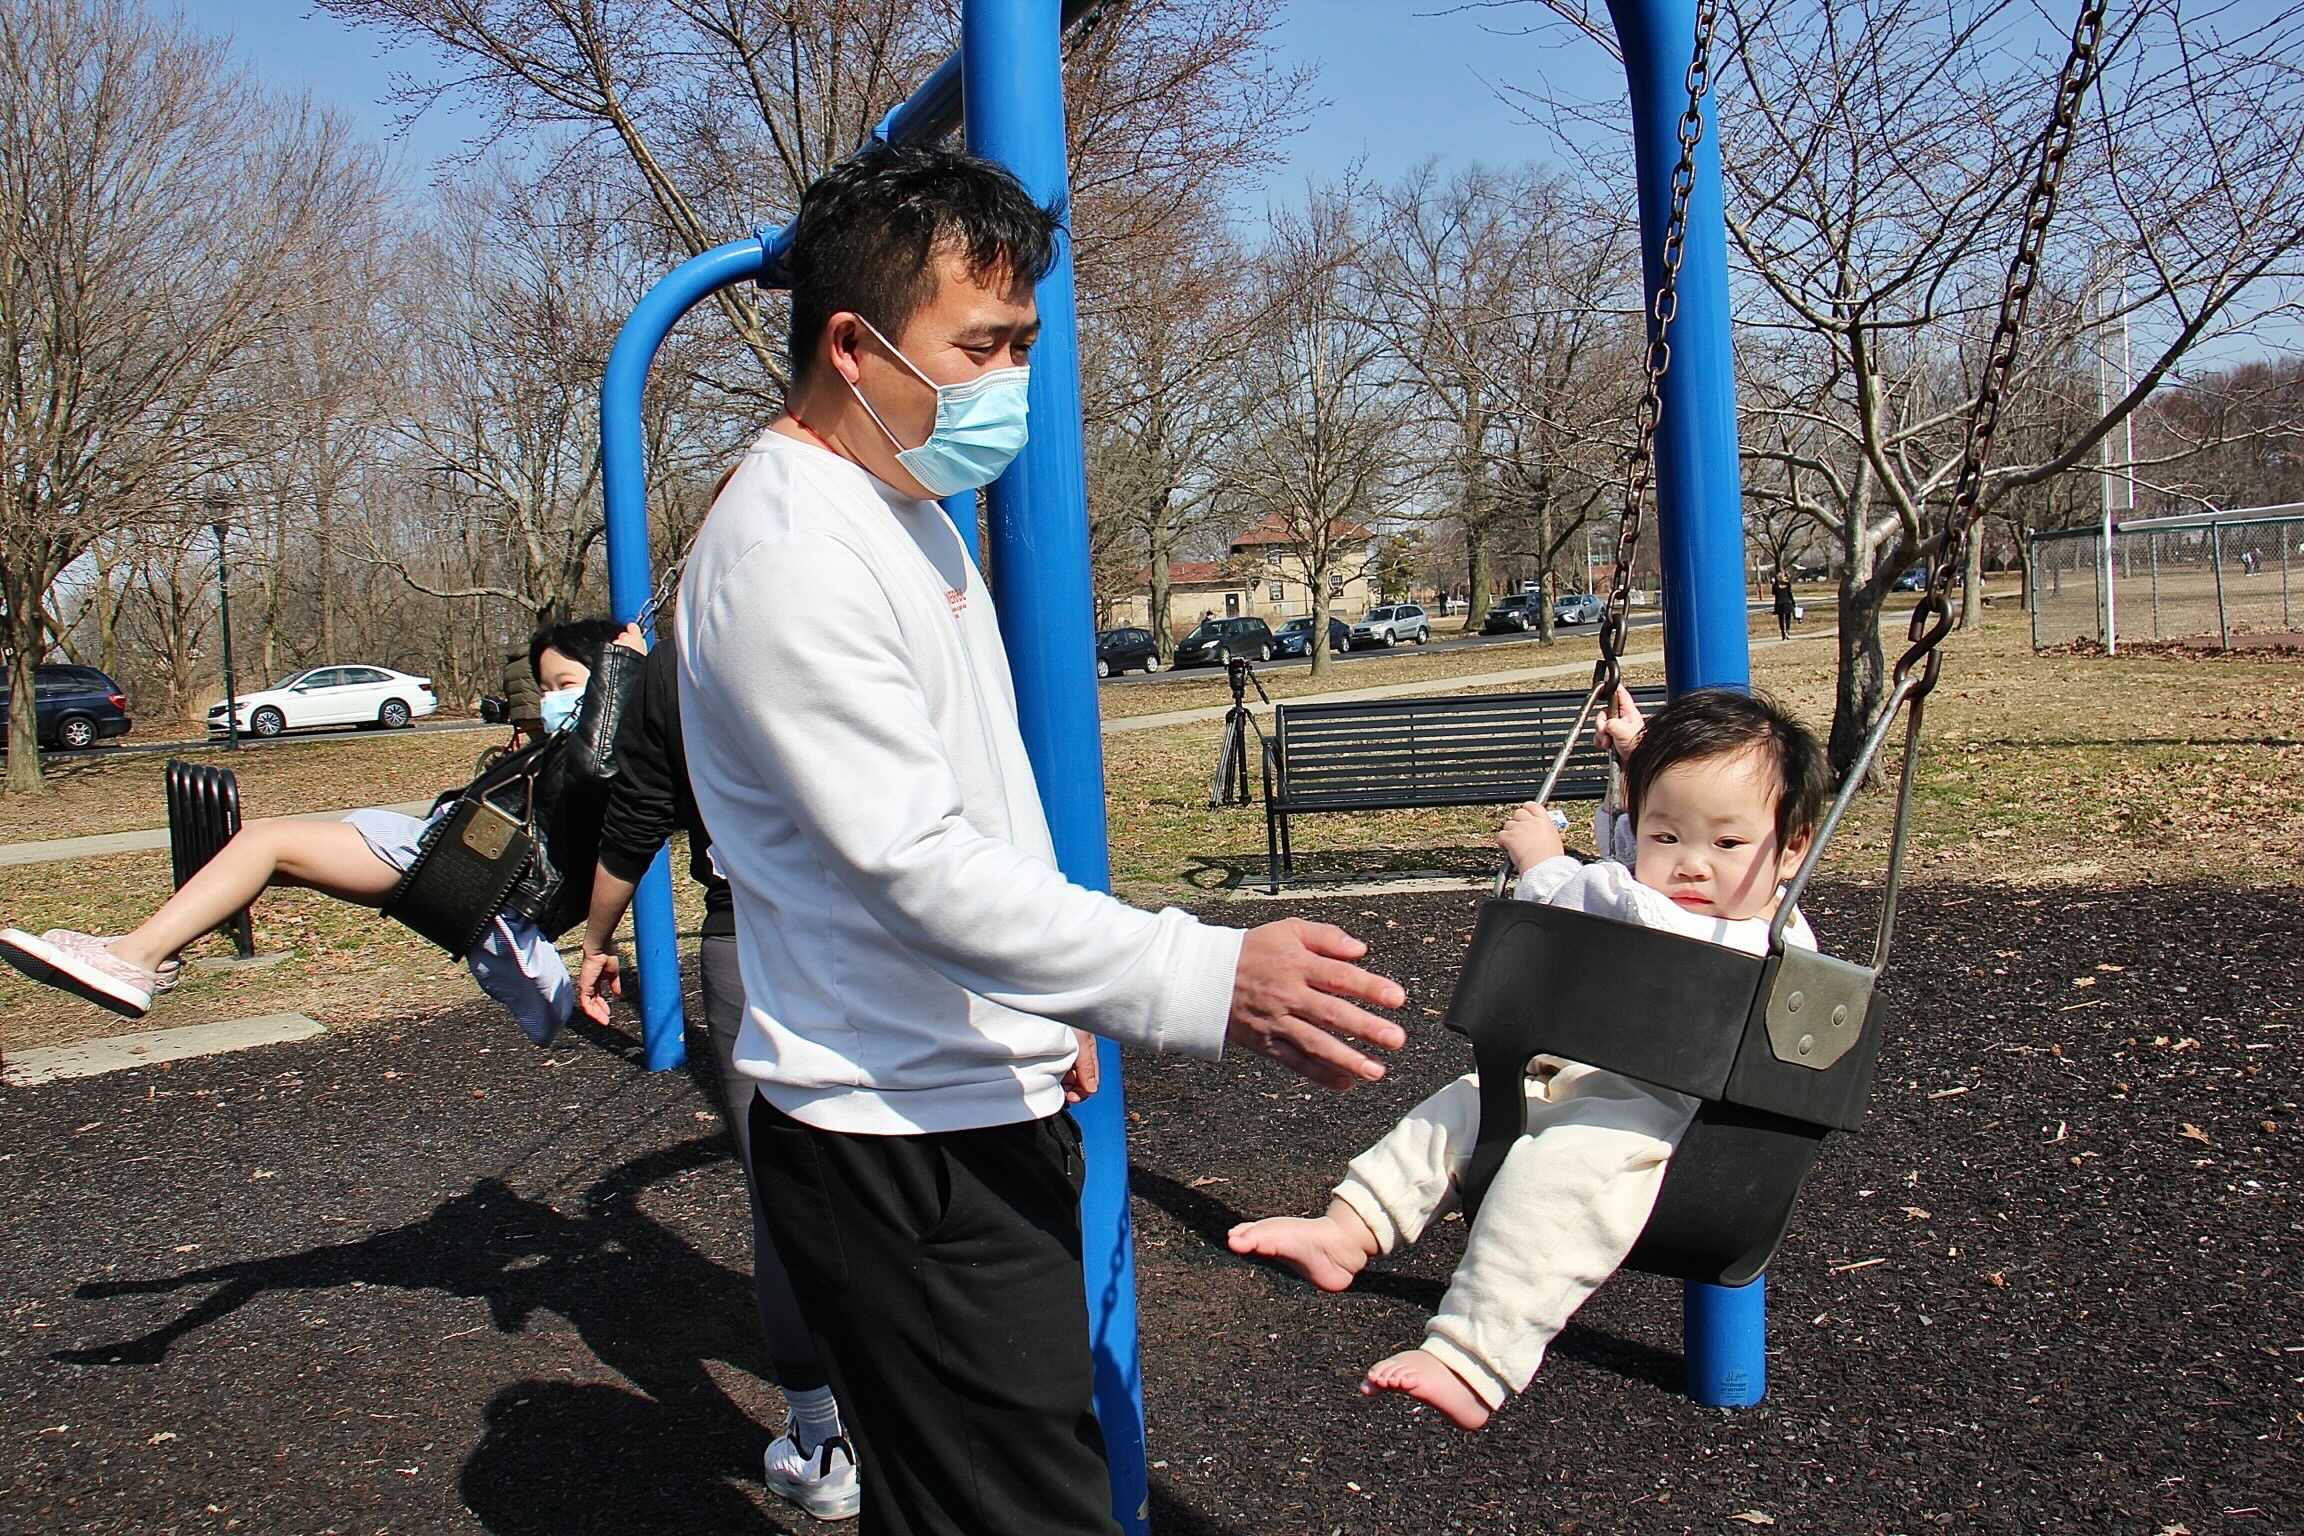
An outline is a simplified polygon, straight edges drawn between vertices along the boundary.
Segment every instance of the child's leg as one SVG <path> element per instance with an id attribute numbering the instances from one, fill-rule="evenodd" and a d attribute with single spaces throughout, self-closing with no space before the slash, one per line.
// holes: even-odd
<path id="1" fill-rule="evenodd" d="M 1467 1075 L 1425 1099 L 1377 1143 L 1352 1161 L 1325 1214 L 1318 1218 L 1275 1217 L 1241 1224 L 1227 1238 L 1234 1251 L 1280 1259 L 1323 1290 L 1342 1291 L 1370 1258 L 1416 1240 L 1431 1220 L 1454 1200 L 1454 1183 L 1468 1161 L 1478 1131 L 1478 1086 L 1476 1077 Z"/>
<path id="2" fill-rule="evenodd" d="M 1507 1395 L 1525 1389 L 1553 1338 L 1592 1292 L 1620 1266 L 1647 1222 L 1673 1149 L 1694 1113 L 1695 1100 L 1649 1088 L 1586 1066 L 1568 1066 L 1553 1081 L 1549 1102 L 1530 1104 L 1530 1134 L 1511 1151 L 1489 1190 L 1439 1314 L 1429 1321 L 1424 1348 L 1392 1357 L 1371 1370 L 1363 1391 L 1401 1390 L 1434 1405 L 1467 1430 L 1479 1428 Z"/>
<path id="3" fill-rule="evenodd" d="M 376 855 L 358 830 L 348 823 L 264 819 L 248 824 L 138 929 L 111 942 L 113 952 L 132 964 L 151 970 L 222 923 L 273 885 L 301 885 L 358 904 L 377 906 L 395 888 L 401 873 Z"/>

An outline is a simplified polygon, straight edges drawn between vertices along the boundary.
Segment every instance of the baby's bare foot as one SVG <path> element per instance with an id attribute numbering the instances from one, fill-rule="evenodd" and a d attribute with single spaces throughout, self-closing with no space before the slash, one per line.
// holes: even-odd
<path id="1" fill-rule="evenodd" d="M 1228 1233 L 1228 1244 L 1235 1253 L 1277 1259 L 1323 1291 L 1345 1291 L 1373 1254 L 1366 1228 L 1355 1219 L 1348 1225 L 1331 1214 L 1318 1218 L 1273 1217 L 1239 1224 Z"/>
<path id="2" fill-rule="evenodd" d="M 1490 1410 L 1471 1388 L 1436 1356 L 1420 1349 L 1394 1354 L 1369 1369 L 1361 1387 L 1362 1395 L 1374 1396 L 1378 1391 L 1400 1391 L 1439 1410 L 1452 1422 L 1467 1432 L 1482 1429 L 1490 1417 Z"/>

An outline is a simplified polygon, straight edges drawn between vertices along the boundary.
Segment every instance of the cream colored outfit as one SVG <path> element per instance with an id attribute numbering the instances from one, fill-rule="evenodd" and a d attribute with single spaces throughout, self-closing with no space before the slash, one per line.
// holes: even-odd
<path id="1" fill-rule="evenodd" d="M 1580 1063 L 1539 1057 L 1528 1080 L 1527 1135 L 1511 1150 L 1489 1189 L 1439 1313 L 1428 1322 L 1423 1347 L 1465 1380 L 1491 1409 L 1527 1386 L 1552 1339 L 1589 1295 L 1621 1265 L 1648 1220 L 1674 1149 L 1699 1101 Z M 1354 1160 L 1334 1193 L 1367 1223 L 1385 1253 L 1416 1241 L 1436 1218 L 1458 1203 L 1457 1183 L 1470 1159 L 1479 1131 L 1478 1079 L 1469 1073 L 1425 1099 L 1379 1142 Z M 1767 920 L 1702 918 L 1635 881 L 1626 862 L 1634 852 L 1628 818 L 1603 811 L 1596 828 L 1603 859 L 1587 866 L 1567 856 L 1550 860 L 1523 874 L 1516 896 L 1683 934 L 1757 955 L 1767 950 Z M 1815 939 L 1796 913 L 1786 942 L 1813 949 Z"/>

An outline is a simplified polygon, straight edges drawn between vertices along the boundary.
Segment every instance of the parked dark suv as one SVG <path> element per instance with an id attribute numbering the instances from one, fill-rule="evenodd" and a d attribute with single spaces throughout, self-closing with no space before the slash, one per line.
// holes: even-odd
<path id="1" fill-rule="evenodd" d="M 1221 665 L 1234 656 L 1269 662 L 1275 654 L 1274 636 L 1263 618 L 1229 618 L 1204 620 L 1178 644 L 1174 653 L 1174 664 L 1178 667 L 1197 665 Z"/>
<path id="2" fill-rule="evenodd" d="M 1483 633 L 1494 634 L 1515 632 L 1524 633 L 1540 624 L 1542 597 L 1534 592 L 1508 595 L 1487 611 L 1483 623 Z"/>
<path id="3" fill-rule="evenodd" d="M 36 667 L 37 734 L 40 747 L 51 750 L 78 750 L 94 746 L 98 741 L 127 734 L 132 727 L 125 695 L 108 675 L 94 668 L 67 664 L 49 664 Z M 0 685 L 0 745 L 5 743 L 10 704 L 5 687 Z"/>

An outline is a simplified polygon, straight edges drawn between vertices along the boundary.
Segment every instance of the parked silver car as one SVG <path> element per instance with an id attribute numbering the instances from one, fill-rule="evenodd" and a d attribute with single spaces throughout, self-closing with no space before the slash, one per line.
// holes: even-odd
<path id="1" fill-rule="evenodd" d="M 1398 604 L 1373 608 L 1350 627 L 1349 644 L 1354 649 L 1375 646 L 1389 647 L 1406 639 L 1420 645 L 1427 643 L 1430 637 L 1429 620 L 1423 609 L 1415 604 Z"/>

